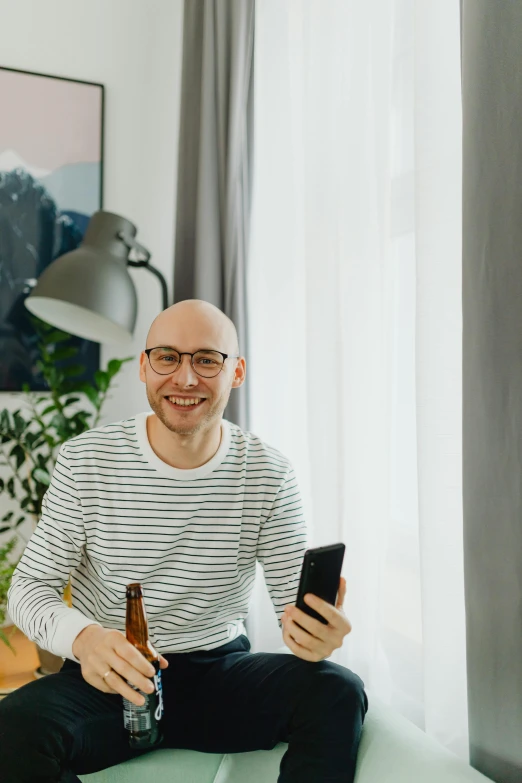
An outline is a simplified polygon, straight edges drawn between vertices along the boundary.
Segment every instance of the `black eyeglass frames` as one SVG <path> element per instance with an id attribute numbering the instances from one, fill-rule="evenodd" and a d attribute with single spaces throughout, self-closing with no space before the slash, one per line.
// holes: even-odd
<path id="1" fill-rule="evenodd" d="M 194 353 L 184 352 L 180 352 L 168 346 L 160 346 L 146 349 L 145 350 L 152 370 L 158 374 L 163 375 L 168 375 L 174 373 L 181 363 L 183 354 L 191 357 L 191 365 L 195 372 L 202 377 L 210 378 L 216 376 L 222 371 L 226 359 L 231 358 L 239 358 L 239 355 L 233 355 L 214 350 L 200 349 Z"/>

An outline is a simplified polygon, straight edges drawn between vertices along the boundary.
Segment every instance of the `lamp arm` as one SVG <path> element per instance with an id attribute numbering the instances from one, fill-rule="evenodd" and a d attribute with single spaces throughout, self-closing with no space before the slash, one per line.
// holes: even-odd
<path id="1" fill-rule="evenodd" d="M 149 251 L 135 240 L 127 235 L 122 231 L 117 235 L 123 241 L 129 249 L 133 249 L 140 253 L 143 257 L 138 260 L 127 260 L 127 265 L 134 267 L 144 267 L 156 276 L 160 282 L 162 294 L 162 309 L 165 310 L 168 306 L 168 291 L 166 281 L 162 273 L 156 268 L 149 263 L 151 255 Z"/>
<path id="2" fill-rule="evenodd" d="M 128 235 L 123 231 L 120 231 L 117 236 L 121 239 L 129 250 L 133 249 L 142 255 L 141 259 L 133 265 L 137 265 L 142 266 L 147 264 L 151 256 L 150 252 L 146 248 L 140 244 L 132 237 Z"/>
<path id="3" fill-rule="evenodd" d="M 165 310 L 168 306 L 168 291 L 166 282 L 165 278 L 161 272 L 156 268 L 146 261 L 129 261 L 126 263 L 130 266 L 139 267 L 143 267 L 154 274 L 158 279 L 160 283 L 162 291 L 162 309 Z"/>

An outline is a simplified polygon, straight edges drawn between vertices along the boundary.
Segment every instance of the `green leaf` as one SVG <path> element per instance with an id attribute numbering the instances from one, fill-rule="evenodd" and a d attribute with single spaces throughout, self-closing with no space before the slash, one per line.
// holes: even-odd
<path id="1" fill-rule="evenodd" d="M 40 453 L 36 457 L 38 465 L 43 469 L 46 469 L 47 461 L 47 457 Z"/>
<path id="2" fill-rule="evenodd" d="M 22 500 L 20 504 L 20 508 L 23 510 L 27 509 L 29 505 L 33 502 L 32 498 L 29 496 L 25 496 Z"/>
<path id="3" fill-rule="evenodd" d="M 22 391 L 27 394 L 30 393 L 30 387 L 28 383 L 24 382 L 22 385 Z"/>
<path id="4" fill-rule="evenodd" d="M 0 546 L 0 562 L 6 562 L 6 558 L 14 548 L 17 542 L 17 538 L 13 537 L 2 546 Z"/>
<path id="5" fill-rule="evenodd" d="M 80 401 L 80 397 L 74 396 L 72 397 L 68 397 L 65 401 L 63 405 L 66 407 L 70 405 L 74 404 Z"/>
<path id="6" fill-rule="evenodd" d="M 42 442 L 41 433 L 37 432 L 28 432 L 25 437 L 25 442 L 26 450 L 30 451 L 34 450 L 40 446 Z"/>
<path id="7" fill-rule="evenodd" d="M 80 434 L 86 431 L 89 427 L 89 420 L 90 416 L 83 411 L 78 411 L 71 419 L 71 427 L 74 431 L 74 434 Z"/>
<path id="8" fill-rule="evenodd" d="M 55 350 L 52 355 L 52 361 L 55 362 L 63 361 L 72 358 L 78 354 L 79 350 L 76 346 L 68 346 Z"/>
<path id="9" fill-rule="evenodd" d="M 124 360 L 112 359 L 108 362 L 107 373 L 110 378 L 114 377 L 120 370 Z"/>
<path id="10" fill-rule="evenodd" d="M 24 451 L 22 447 L 17 443 L 11 450 L 9 456 L 15 458 L 16 462 L 16 469 L 19 470 L 26 460 L 26 456 Z"/>
<path id="11" fill-rule="evenodd" d="M 47 445 L 49 450 L 52 452 L 52 451 L 56 445 L 58 445 L 59 441 L 58 441 L 51 435 L 47 433 L 44 433 L 43 436 Z M 48 457 L 47 456 L 44 460 L 45 463 L 45 461 Z M 38 460 L 38 455 L 37 458 Z"/>
<path id="12" fill-rule="evenodd" d="M 101 392 L 105 392 L 109 387 L 110 379 L 108 373 L 101 370 L 97 370 L 94 377 L 97 385 Z"/>
<path id="13" fill-rule="evenodd" d="M 5 483 L 4 479 L 0 478 L 0 493 L 2 493 L 4 491 L 5 487 Z"/>
<path id="14" fill-rule="evenodd" d="M 46 380 L 50 389 L 56 389 L 59 385 L 63 377 L 61 372 L 54 366 L 52 366 L 47 368 L 44 374 Z"/>
<path id="15" fill-rule="evenodd" d="M 47 322 L 36 316 L 31 314 L 29 317 L 34 328 L 39 334 L 54 330 L 56 328 Z"/>
<path id="16" fill-rule="evenodd" d="M 15 477 L 11 477 L 8 481 L 6 485 L 7 491 L 11 498 L 15 499 L 14 478 Z"/>
<path id="17" fill-rule="evenodd" d="M 65 377 L 69 377 L 82 375 L 86 370 L 84 366 L 77 364 L 73 364 L 63 369 L 62 372 Z"/>
<path id="18" fill-rule="evenodd" d="M 51 477 L 47 471 L 43 469 L 39 468 L 35 468 L 32 472 L 33 478 L 40 483 L 44 485 L 48 487 L 51 481 Z"/>
<path id="19" fill-rule="evenodd" d="M 47 344 L 51 344 L 65 341 L 71 339 L 72 335 L 61 330 L 53 329 L 52 331 L 45 335 L 45 341 Z"/>
<path id="20" fill-rule="evenodd" d="M 95 407 L 98 407 L 99 403 L 99 392 L 93 387 L 87 384 L 82 386 L 82 390 Z"/>
<path id="21" fill-rule="evenodd" d="M 61 413 L 56 413 L 51 420 L 50 425 L 55 428 L 58 429 L 64 426 L 64 424 L 66 420 L 65 416 Z"/>
<path id="22" fill-rule="evenodd" d="M 133 361 L 134 357 L 127 357 L 123 359 L 111 359 L 108 363 L 107 372 L 111 380 L 120 370 L 123 365 L 124 364 L 130 361 Z"/>
<path id="23" fill-rule="evenodd" d="M 26 517 L 24 516 L 19 516 L 15 523 L 13 527 L 16 528 L 22 524 L 26 519 Z"/>
<path id="24" fill-rule="evenodd" d="M 48 365 L 52 362 L 52 358 L 51 355 L 47 349 L 47 347 L 44 343 L 39 345 L 39 347 L 42 359 L 44 364 Z"/>
<path id="25" fill-rule="evenodd" d="M 14 428 L 16 437 L 19 437 L 29 425 L 31 423 L 25 420 L 21 414 L 19 410 L 18 410 L 13 413 Z"/>
<path id="26" fill-rule="evenodd" d="M 9 511 L 2 517 L 1 521 L 4 522 L 10 522 L 14 515 L 14 511 Z"/>
<path id="27" fill-rule="evenodd" d="M 40 413 L 42 414 L 39 415 L 44 416 L 55 410 L 56 410 L 56 405 L 54 404 L 48 406 Z"/>
<path id="28" fill-rule="evenodd" d="M 0 630 L 0 640 L 2 640 L 11 651 L 12 653 L 16 655 L 16 651 L 14 647 L 12 645 L 9 639 L 9 638 L 11 634 L 8 636 L 1 628 Z"/>
<path id="29" fill-rule="evenodd" d="M 0 534 L 8 531 L 12 530 L 12 528 L 11 526 L 7 526 L 5 527 L 0 527 Z"/>

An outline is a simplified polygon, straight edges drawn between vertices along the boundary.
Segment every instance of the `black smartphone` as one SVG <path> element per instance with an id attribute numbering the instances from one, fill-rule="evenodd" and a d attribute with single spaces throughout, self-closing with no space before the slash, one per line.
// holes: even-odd
<path id="1" fill-rule="evenodd" d="M 304 595 L 310 593 L 335 606 L 346 545 L 342 543 L 308 549 L 304 555 L 296 606 L 304 612 L 327 625 L 327 620 L 304 602 Z"/>

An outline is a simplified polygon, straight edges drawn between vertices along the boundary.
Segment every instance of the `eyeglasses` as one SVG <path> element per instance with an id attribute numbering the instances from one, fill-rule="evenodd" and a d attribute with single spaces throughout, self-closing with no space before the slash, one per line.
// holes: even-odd
<path id="1" fill-rule="evenodd" d="M 202 377 L 208 378 L 217 376 L 222 370 L 225 362 L 227 358 L 239 358 L 239 355 L 232 355 L 212 350 L 199 350 L 195 353 L 183 352 L 181 353 L 172 348 L 159 346 L 145 350 L 152 370 L 161 375 L 168 375 L 174 373 L 180 365 L 183 355 L 187 355 L 191 357 L 191 365 L 195 372 Z"/>

